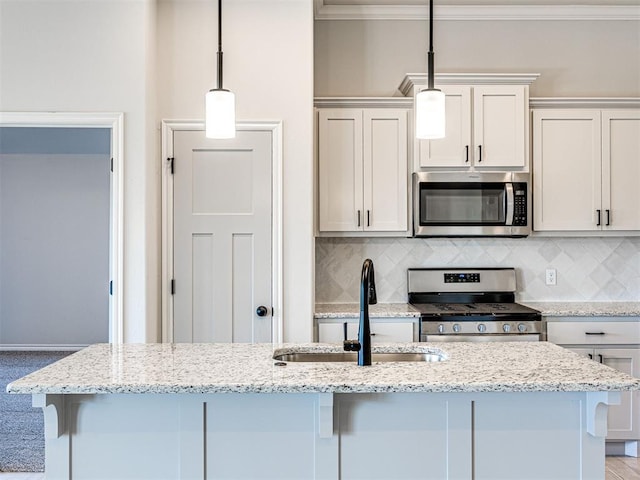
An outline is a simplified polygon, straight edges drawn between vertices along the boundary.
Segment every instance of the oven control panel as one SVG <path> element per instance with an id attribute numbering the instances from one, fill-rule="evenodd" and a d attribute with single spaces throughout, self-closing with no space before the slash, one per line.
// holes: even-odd
<path id="1" fill-rule="evenodd" d="M 480 283 L 480 273 L 444 273 L 444 283 Z"/>
<path id="2" fill-rule="evenodd" d="M 532 335 L 530 334 L 540 335 L 542 332 L 541 320 L 536 320 L 490 321 L 475 321 L 471 320 L 451 321 L 439 321 L 435 318 L 431 319 L 427 319 L 423 318 L 421 324 L 421 335 L 426 337 L 434 335 L 454 337 L 458 335 L 462 335 L 472 337 L 492 337 L 496 336 L 505 337 L 511 337 L 515 340 L 524 334 Z M 432 341 L 422 337 L 422 341 Z"/>

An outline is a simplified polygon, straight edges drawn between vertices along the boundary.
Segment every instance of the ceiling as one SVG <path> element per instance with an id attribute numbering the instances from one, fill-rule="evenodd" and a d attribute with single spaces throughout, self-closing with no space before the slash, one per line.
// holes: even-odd
<path id="1" fill-rule="evenodd" d="M 444 20 L 607 20 L 640 21 L 640 0 L 434 0 L 434 18 Z M 428 0 L 314 0 L 315 16 L 316 20 L 360 20 L 365 19 L 376 20 L 391 19 L 402 20 L 423 19 L 428 17 Z"/>

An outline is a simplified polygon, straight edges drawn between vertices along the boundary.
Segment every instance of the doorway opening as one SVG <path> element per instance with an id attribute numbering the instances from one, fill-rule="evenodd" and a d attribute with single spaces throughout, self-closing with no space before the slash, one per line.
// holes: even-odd
<path id="1" fill-rule="evenodd" d="M 123 343 L 122 308 L 122 114 L 0 113 L 0 241 L 2 245 L 0 259 L 0 350 L 75 350 L 91 343 L 104 342 Z"/>

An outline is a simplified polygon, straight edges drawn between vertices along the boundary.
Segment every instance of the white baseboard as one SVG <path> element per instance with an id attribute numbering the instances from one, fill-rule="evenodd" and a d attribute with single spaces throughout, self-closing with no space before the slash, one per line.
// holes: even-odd
<path id="1" fill-rule="evenodd" d="M 0 344 L 0 351 L 78 351 L 88 346 L 89 345 L 74 345 L 64 344 L 60 345 L 44 344 Z"/>

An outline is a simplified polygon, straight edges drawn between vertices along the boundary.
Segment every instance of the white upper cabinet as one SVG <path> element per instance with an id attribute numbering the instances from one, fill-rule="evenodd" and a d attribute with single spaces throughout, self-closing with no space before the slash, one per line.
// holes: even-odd
<path id="1" fill-rule="evenodd" d="M 608 230 L 640 230 L 640 110 L 603 110 L 602 116 L 602 208 L 605 214 L 603 229 Z"/>
<path id="2" fill-rule="evenodd" d="M 623 110 L 575 109 L 542 109 L 533 111 L 533 167 L 534 231 L 629 231 L 640 230 L 640 145 L 640 111 L 633 109 Z"/>
<path id="3" fill-rule="evenodd" d="M 416 141 L 419 168 L 452 168 L 488 170 L 506 170 L 527 171 L 528 134 L 527 136 L 528 85 L 500 85 L 462 86 L 449 85 L 440 87 L 445 94 L 446 120 L 446 135 L 444 139 Z M 421 88 L 415 88 L 417 93 Z"/>
<path id="4" fill-rule="evenodd" d="M 393 232 L 406 233 L 408 226 L 407 109 L 378 108 L 372 109 L 336 108 L 318 110 L 318 228 L 320 232 Z"/>

